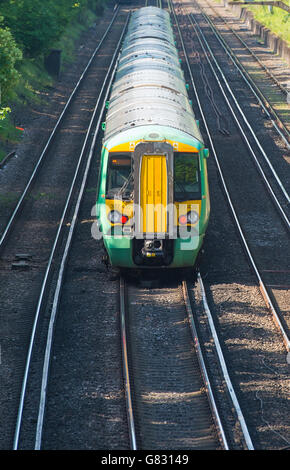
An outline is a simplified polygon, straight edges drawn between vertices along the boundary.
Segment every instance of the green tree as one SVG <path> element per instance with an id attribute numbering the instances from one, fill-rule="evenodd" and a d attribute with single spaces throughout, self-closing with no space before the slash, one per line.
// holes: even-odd
<path id="1" fill-rule="evenodd" d="M 8 95 L 15 85 L 19 77 L 19 75 L 15 67 L 16 62 L 22 59 L 22 54 L 21 50 L 17 47 L 16 43 L 9 29 L 0 27 L 0 89 L 1 95 L 0 106 L 3 101 L 5 103 Z M 4 18 L 0 17 L 0 25 L 2 22 Z"/>
<path id="2" fill-rule="evenodd" d="M 0 108 L 0 127 L 1 125 L 1 121 L 5 119 L 8 113 L 12 111 L 11 110 L 9 107 L 4 107 L 6 108 Z"/>
<path id="3" fill-rule="evenodd" d="M 32 57 L 36 57 L 48 51 L 59 38 L 66 26 L 78 12 L 81 7 L 88 1 L 76 2 L 72 0 L 45 0 L 4 0 L 1 6 L 1 11 L 4 16 L 5 25 L 10 28 L 17 43 L 21 45 L 26 55 Z"/>
<path id="4" fill-rule="evenodd" d="M 4 23 L 11 31 L 16 41 L 20 46 L 27 57 L 37 57 L 51 49 L 58 40 L 68 24 L 77 18 L 81 19 L 82 12 L 89 8 L 96 11 L 102 0 L 11 0 L 0 0 L 1 13 L 4 17 Z"/>

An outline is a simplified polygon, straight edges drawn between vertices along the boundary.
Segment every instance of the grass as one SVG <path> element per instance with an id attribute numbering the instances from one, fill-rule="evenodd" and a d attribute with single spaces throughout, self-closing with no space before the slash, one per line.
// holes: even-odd
<path id="1" fill-rule="evenodd" d="M 27 106 L 36 105 L 40 105 L 45 102 L 46 94 L 45 96 L 46 88 L 53 85 L 53 81 L 44 68 L 42 59 L 24 59 L 19 63 L 17 68 L 20 74 L 20 78 L 13 92 L 9 98 L 9 102 L 8 104 L 12 110 L 16 108 L 22 109 Z M 16 127 L 21 127 L 22 123 L 15 121 L 13 113 L 9 113 L 6 118 L 6 119 L 0 122 L 0 163 L 8 152 L 19 142 L 24 132 Z"/>
<path id="2" fill-rule="evenodd" d="M 14 92 L 13 101 L 16 104 L 41 104 L 43 100 L 42 96 L 44 91 L 49 87 L 53 86 L 53 79 L 49 75 L 45 69 L 43 64 L 43 60 L 41 58 L 37 59 L 24 59 L 17 68 L 21 76 L 20 80 Z"/>
<path id="3" fill-rule="evenodd" d="M 253 12 L 255 19 L 268 28 L 273 32 L 286 41 L 290 44 L 290 14 L 283 10 L 279 8 L 273 7 L 273 12 L 271 13 L 267 5 L 263 5 L 259 6 L 247 6 L 247 8 Z M 290 6 L 290 0 L 282 0 L 286 5 Z"/>
<path id="4" fill-rule="evenodd" d="M 76 40 L 80 37 L 81 33 L 91 27 L 96 20 L 97 16 L 90 10 L 87 10 L 82 16 L 80 23 L 76 23 L 69 26 L 58 42 L 56 43 L 55 48 L 62 50 L 62 67 L 68 64 L 73 62 L 75 57 L 75 44 Z"/>
<path id="5" fill-rule="evenodd" d="M 9 114 L 5 120 L 1 121 L 0 126 L 0 163 L 4 159 L 8 152 L 6 151 L 7 146 L 16 145 L 20 140 L 22 136 L 23 132 L 22 130 L 16 128 L 15 124 Z"/>
<path id="6" fill-rule="evenodd" d="M 47 88 L 53 86 L 54 82 L 52 78 L 45 69 L 44 64 L 43 57 L 32 59 L 25 58 L 18 64 L 17 69 L 21 75 L 18 83 L 10 97 L 7 104 L 12 110 L 16 107 L 36 106 L 46 103 L 46 98 Z M 70 25 L 54 47 L 62 50 L 62 69 L 68 64 L 73 62 L 75 57 L 75 43 L 83 32 L 93 25 L 97 17 L 92 11 L 88 10 L 82 14 L 79 22 Z M 9 113 L 4 121 L 0 121 L 0 163 L 6 155 L 8 149 L 14 146 L 20 141 L 23 132 L 15 127 L 22 124 L 14 121 L 13 113 Z"/>
<path id="7" fill-rule="evenodd" d="M 253 12 L 254 18 L 269 29 L 278 36 L 285 40 L 290 44 L 290 14 L 283 10 L 279 8 L 273 7 L 273 11 L 274 12 L 270 13 L 268 6 L 264 5 L 252 7 L 249 5 L 245 5 L 244 9 L 246 8 Z M 290 6 L 290 0 L 280 0 L 287 5 Z M 224 4 L 224 0 L 213 0 L 217 3 L 221 3 Z M 253 0 L 253 4 L 256 1 L 260 0 Z"/>

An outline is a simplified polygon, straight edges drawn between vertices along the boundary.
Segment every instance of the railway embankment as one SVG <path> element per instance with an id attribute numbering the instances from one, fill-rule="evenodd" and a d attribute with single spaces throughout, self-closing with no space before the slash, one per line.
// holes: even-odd
<path id="1" fill-rule="evenodd" d="M 245 72 L 252 82 L 254 87 L 258 87 L 268 100 L 267 106 L 272 107 L 275 113 L 280 116 L 285 126 L 289 128 L 290 81 L 289 64 L 275 51 L 277 48 L 268 46 L 260 37 L 257 33 L 253 32 L 249 26 L 244 21 L 239 12 L 235 11 L 231 8 L 227 8 L 221 3 L 217 4 L 215 1 L 199 0 L 199 3 L 210 18 L 218 27 L 220 32 L 223 36 L 223 40 L 227 42 L 232 51 L 228 54 L 235 54 Z M 260 32 L 265 30 L 260 28 Z"/>
<path id="2" fill-rule="evenodd" d="M 227 5 L 233 12 L 247 27 L 250 31 L 256 35 L 263 41 L 264 45 L 270 49 L 273 53 L 278 55 L 286 61 L 289 66 L 290 64 L 290 47 L 289 42 L 274 32 L 255 18 L 253 11 L 241 5 L 235 5 Z"/>
<path id="3" fill-rule="evenodd" d="M 0 168 L 6 165 L 9 160 L 17 154 L 16 150 L 23 145 L 25 138 L 30 135 L 34 127 L 38 125 L 40 118 L 53 116 L 56 104 L 55 97 L 59 96 L 61 105 L 63 93 L 59 91 L 62 86 L 69 92 L 72 85 L 78 78 L 82 69 L 82 61 L 86 60 L 88 49 L 92 49 L 98 33 L 98 26 L 101 20 L 104 6 L 96 12 L 88 8 L 81 16 L 67 26 L 60 38 L 54 43 L 54 49 L 36 57 L 30 57 L 24 54 L 22 58 L 15 65 L 18 75 L 18 79 L 14 87 L 9 93 L 9 97 L 0 94 L 1 104 L 9 107 L 10 111 L 0 125 Z M 110 2 L 100 0 L 100 5 L 108 4 L 111 9 Z"/>

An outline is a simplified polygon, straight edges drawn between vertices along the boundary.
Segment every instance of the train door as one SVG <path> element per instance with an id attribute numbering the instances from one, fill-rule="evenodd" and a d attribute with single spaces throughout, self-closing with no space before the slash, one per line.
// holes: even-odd
<path id="1" fill-rule="evenodd" d="M 140 221 L 143 233 L 165 234 L 167 230 L 167 216 L 168 194 L 168 178 L 166 155 L 143 155 L 141 162 L 140 181 L 140 209 L 142 214 L 142 220 Z"/>

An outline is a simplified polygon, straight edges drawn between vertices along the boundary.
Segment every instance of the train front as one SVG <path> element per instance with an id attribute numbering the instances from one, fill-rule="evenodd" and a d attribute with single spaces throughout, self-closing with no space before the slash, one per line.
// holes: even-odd
<path id="1" fill-rule="evenodd" d="M 111 94 L 101 157 L 97 207 L 98 225 L 111 266 L 123 268 L 177 268 L 194 266 L 202 245 L 208 222 L 210 208 L 206 162 L 207 153 L 189 99 L 174 40 L 168 13 L 155 7 L 145 7 L 132 14 Z"/>

